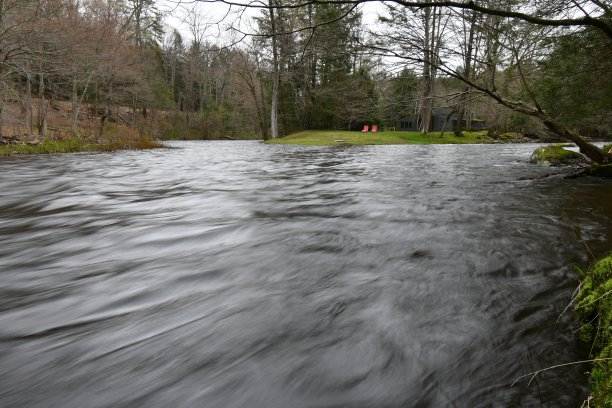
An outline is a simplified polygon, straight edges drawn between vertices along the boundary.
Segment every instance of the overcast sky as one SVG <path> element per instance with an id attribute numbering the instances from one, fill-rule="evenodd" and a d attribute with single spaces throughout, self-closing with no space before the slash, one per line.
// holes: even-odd
<path id="1" fill-rule="evenodd" d="M 237 7 L 232 7 L 230 12 L 230 6 L 219 2 L 214 3 L 204 2 L 199 2 L 195 0 L 161 0 L 157 3 L 166 16 L 165 21 L 170 27 L 178 29 L 184 37 L 191 38 L 188 26 L 189 19 L 193 17 L 194 12 L 202 16 L 202 22 L 207 23 L 207 39 L 211 42 L 219 42 L 226 43 L 230 41 L 229 34 L 226 29 L 229 24 L 236 25 L 240 24 L 240 29 L 245 32 L 252 32 L 251 21 L 252 17 L 260 15 L 260 9 L 251 8 L 246 10 L 241 10 Z M 378 2 L 369 2 L 362 6 L 363 20 L 367 25 L 375 25 L 378 13 L 382 8 L 382 4 Z"/>

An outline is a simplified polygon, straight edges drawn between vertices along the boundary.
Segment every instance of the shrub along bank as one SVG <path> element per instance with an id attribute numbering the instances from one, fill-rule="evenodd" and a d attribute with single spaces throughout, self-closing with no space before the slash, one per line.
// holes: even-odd
<path id="1" fill-rule="evenodd" d="M 0 139 L 0 156 L 7 156 L 19 154 L 48 154 L 63 153 L 86 152 L 104 152 L 120 150 L 134 150 L 158 148 L 164 147 L 163 144 L 146 135 L 140 135 L 137 130 L 122 126 L 108 126 L 104 136 L 92 137 L 51 137 L 41 140 L 36 139 L 27 141 L 18 139 Z"/>
<path id="2" fill-rule="evenodd" d="M 580 338 L 592 344 L 592 358 L 597 360 L 591 372 L 592 393 L 590 406 L 601 407 L 612 407 L 612 253 L 610 255 L 596 263 L 586 274 L 581 284 L 581 288 L 575 304 L 575 313 L 583 325 L 580 330 Z"/>

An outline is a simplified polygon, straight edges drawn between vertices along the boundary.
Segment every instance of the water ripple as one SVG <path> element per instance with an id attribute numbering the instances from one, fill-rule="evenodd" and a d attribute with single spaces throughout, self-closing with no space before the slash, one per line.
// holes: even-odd
<path id="1" fill-rule="evenodd" d="M 510 387 L 515 378 L 536 369 L 583 358 L 586 351 L 572 333 L 577 326 L 568 313 L 559 318 L 576 285 L 572 264 L 584 267 L 588 259 L 574 233 L 577 227 L 593 252 L 604 255 L 612 236 L 612 183 L 593 179 L 533 178 L 550 172 L 526 163 L 534 146 L 367 146 L 347 148 L 272 146 L 251 142 L 177 142 L 171 150 L 10 158 L 0 161 L 0 386 L 1 407 L 168 407 L 401 407 L 578 406 L 588 391 L 586 367 L 573 366 L 545 373 L 536 387 L 523 383 Z"/>

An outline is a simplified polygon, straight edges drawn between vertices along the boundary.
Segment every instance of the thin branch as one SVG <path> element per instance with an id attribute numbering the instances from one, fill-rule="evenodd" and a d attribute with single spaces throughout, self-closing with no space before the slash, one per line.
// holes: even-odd
<path id="1" fill-rule="evenodd" d="M 517 19 L 541 26 L 568 27 L 577 27 L 590 26 L 598 29 L 604 32 L 608 37 L 612 39 L 612 24 L 601 18 L 586 16 L 578 18 L 547 18 L 515 11 L 497 9 L 480 5 L 471 0 L 467 1 L 421 1 L 389 0 L 392 2 L 410 8 L 448 7 L 473 10 L 484 14 Z M 311 0 L 287 5 L 275 5 L 274 8 L 299 8 L 304 7 L 310 4 L 318 5 L 362 4 L 381 0 Z M 257 0 L 244 3 L 243 2 L 228 0 L 193 0 L 205 3 L 221 3 L 234 6 L 253 8 L 267 8 L 268 6 L 261 1 Z"/>
<path id="2" fill-rule="evenodd" d="M 579 306 L 578 309 L 591 305 L 595 303 L 599 300 L 608 295 L 612 293 L 612 290 L 609 291 L 600 296 L 594 300 L 586 304 Z"/>
<path id="3" fill-rule="evenodd" d="M 528 387 L 537 375 L 543 372 L 562 367 L 580 364 L 589 363 L 612 360 L 612 357 L 609 358 L 592 359 L 560 364 L 556 365 L 535 371 L 521 376 L 515 379 L 515 381 L 510 385 L 513 386 L 521 379 L 526 377 L 531 376 L 531 377 L 528 383 Z"/>

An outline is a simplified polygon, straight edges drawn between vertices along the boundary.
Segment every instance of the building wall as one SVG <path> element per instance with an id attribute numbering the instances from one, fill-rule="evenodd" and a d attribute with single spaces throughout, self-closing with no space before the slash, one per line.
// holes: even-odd
<path id="1" fill-rule="evenodd" d="M 409 117 L 403 118 L 397 121 L 397 125 L 396 128 L 397 130 L 406 131 L 418 131 L 419 129 L 419 121 L 417 116 L 411 116 Z"/>
<path id="2" fill-rule="evenodd" d="M 406 131 L 419 131 L 419 119 L 416 115 L 411 117 L 402 118 L 397 121 L 396 128 L 397 130 Z M 432 116 L 432 123 L 431 130 L 437 132 L 441 131 L 447 117 L 447 113 L 443 114 L 439 113 L 434 113 Z M 458 115 L 456 113 L 451 116 L 446 124 L 445 131 L 450 131 L 454 130 L 454 125 L 458 119 Z M 485 125 L 484 121 L 476 120 L 471 120 L 471 130 L 481 130 L 485 129 Z M 467 122 L 464 118 L 462 128 L 467 130 Z"/>
<path id="3" fill-rule="evenodd" d="M 480 120 L 473 120 L 471 123 L 471 130 L 477 131 L 480 130 L 484 130 L 485 128 L 485 122 Z"/>
<path id="4" fill-rule="evenodd" d="M 437 131 L 442 131 L 446 117 L 445 115 L 434 115 L 433 117 L 433 121 L 431 129 L 434 131 L 439 132 Z M 445 131 L 446 131 L 450 130 L 452 125 L 452 116 L 446 124 Z"/>

